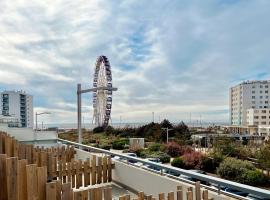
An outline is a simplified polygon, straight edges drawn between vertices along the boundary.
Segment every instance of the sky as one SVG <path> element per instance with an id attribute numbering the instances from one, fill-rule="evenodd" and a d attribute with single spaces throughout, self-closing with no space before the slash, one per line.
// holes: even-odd
<path id="1" fill-rule="evenodd" d="M 77 83 L 81 83 L 83 88 L 88 88 L 92 86 L 94 68 L 96 59 L 99 55 L 106 55 L 109 59 L 112 67 L 113 81 L 113 86 L 118 87 L 118 91 L 113 94 L 112 121 L 117 124 L 122 116 L 122 122 L 147 122 L 152 120 L 152 112 L 155 112 L 155 121 L 166 118 L 174 122 L 189 121 L 191 116 L 192 121 L 199 120 L 200 115 L 203 122 L 229 122 L 229 88 L 245 80 L 259 80 L 270 79 L 270 61 L 269 57 L 270 47 L 270 1 L 266 0 L 161 0 L 106 0 L 42 0 L 38 1 L 28 0 L 0 0 L 0 90 L 23 90 L 34 96 L 34 112 L 48 111 L 52 114 L 47 116 L 43 115 L 42 120 L 46 123 L 76 123 L 76 91 Z M 83 117 L 86 123 L 91 123 L 93 114 L 91 94 L 83 94 Z"/>

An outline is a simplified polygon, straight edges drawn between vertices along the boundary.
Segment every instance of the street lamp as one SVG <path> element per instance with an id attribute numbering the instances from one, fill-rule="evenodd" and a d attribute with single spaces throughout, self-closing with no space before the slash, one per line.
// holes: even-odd
<path id="1" fill-rule="evenodd" d="M 36 112 L 35 116 L 36 114 L 36 132 L 38 128 L 37 121 L 38 123 L 37 117 L 38 115 L 51 114 L 50 112 L 44 112 L 38 113 Z"/>
<path id="2" fill-rule="evenodd" d="M 162 128 L 162 130 L 166 130 L 167 138 L 167 144 L 168 142 L 169 138 L 168 140 L 169 136 L 168 138 L 169 134 L 169 131 L 174 129 L 165 128 Z"/>

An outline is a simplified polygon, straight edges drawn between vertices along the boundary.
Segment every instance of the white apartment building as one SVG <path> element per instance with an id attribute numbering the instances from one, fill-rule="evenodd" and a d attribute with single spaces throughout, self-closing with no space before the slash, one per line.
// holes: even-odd
<path id="1" fill-rule="evenodd" d="M 259 125 L 267 121 L 263 118 L 259 118 L 255 115 L 257 119 L 252 119 L 252 114 L 263 113 L 259 110 L 267 110 L 270 106 L 269 102 L 270 100 L 270 80 L 266 81 L 247 81 L 235 86 L 230 89 L 230 120 L 232 126 L 248 126 Z M 249 109 L 255 109 L 252 111 Z M 247 111 L 249 110 L 249 114 Z M 249 115 L 249 119 L 247 118 Z"/>
<path id="2" fill-rule="evenodd" d="M 0 93 L 0 114 L 4 116 L 9 116 L 13 117 L 18 120 L 19 124 L 19 127 L 29 127 L 29 128 L 33 127 L 33 99 L 32 95 L 26 94 L 25 92 L 21 91 L 5 91 Z"/>

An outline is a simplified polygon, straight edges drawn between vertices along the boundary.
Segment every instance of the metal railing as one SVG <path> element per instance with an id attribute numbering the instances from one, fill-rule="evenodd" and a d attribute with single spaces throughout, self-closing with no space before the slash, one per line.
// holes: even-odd
<path id="1" fill-rule="evenodd" d="M 146 160 L 139 158 L 134 157 L 123 154 L 112 152 L 111 151 L 98 148 L 89 146 L 66 140 L 60 139 L 56 139 L 63 144 L 73 145 L 78 148 L 81 149 L 86 150 L 90 152 L 101 153 L 113 156 L 117 156 L 121 159 L 124 159 L 130 161 L 139 162 L 145 165 L 148 165 L 159 169 L 162 171 L 166 170 L 172 172 L 187 176 L 198 180 L 207 182 L 218 186 L 218 191 L 220 191 L 222 187 L 226 187 L 240 191 L 269 199 L 270 199 L 270 191 L 256 187 L 251 186 L 219 178 L 194 172 L 170 166 L 157 163 Z M 227 192 L 224 193 L 228 194 Z"/>

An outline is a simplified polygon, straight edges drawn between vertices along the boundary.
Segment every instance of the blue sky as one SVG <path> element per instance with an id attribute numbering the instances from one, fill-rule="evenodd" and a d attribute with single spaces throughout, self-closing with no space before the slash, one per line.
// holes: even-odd
<path id="1" fill-rule="evenodd" d="M 111 62 L 113 73 L 113 84 L 120 89 L 113 96 L 112 120 L 118 123 L 120 114 L 125 122 L 139 122 L 150 121 L 152 110 L 156 115 L 156 119 L 165 117 L 176 122 L 182 120 L 189 121 L 190 112 L 194 121 L 199 119 L 202 114 L 202 121 L 217 122 L 227 122 L 229 117 L 228 113 L 229 103 L 229 88 L 234 85 L 244 80 L 269 79 L 270 73 L 270 61 L 269 57 L 270 47 L 270 1 L 266 0 L 225 1 L 209 0 L 201 1 L 195 0 L 139 1 L 131 0 L 125 1 L 85 0 L 69 1 L 65 0 L 15 1 L 2 0 L 0 6 L 0 90 L 24 90 L 34 96 L 35 111 L 50 111 L 52 115 L 43 117 L 47 123 L 67 123 L 76 121 L 76 83 L 81 82 L 84 87 L 89 87 L 92 81 L 95 59 L 102 54 L 107 55 Z M 83 114 L 86 122 L 90 122 L 92 118 L 91 96 L 87 94 L 83 98 Z"/>

